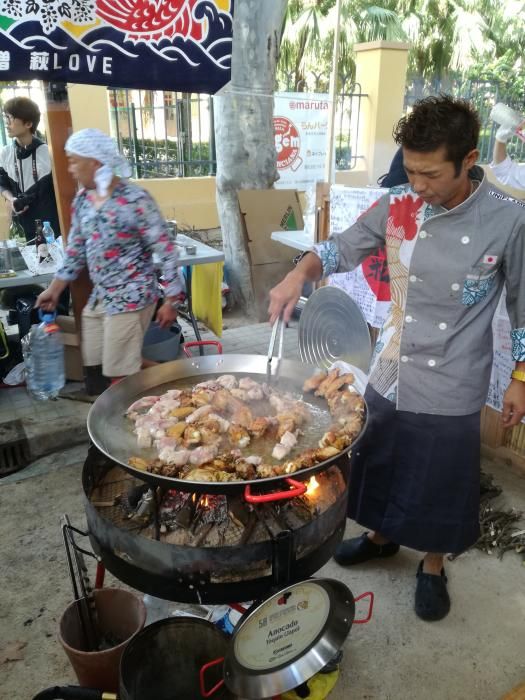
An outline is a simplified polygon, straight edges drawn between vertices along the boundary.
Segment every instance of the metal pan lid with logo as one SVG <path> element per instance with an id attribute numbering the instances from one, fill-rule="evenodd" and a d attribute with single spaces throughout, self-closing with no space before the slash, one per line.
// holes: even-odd
<path id="1" fill-rule="evenodd" d="M 201 670 L 201 695 L 209 698 L 223 682 L 206 691 L 206 669 L 224 661 L 223 678 L 228 690 L 236 696 L 252 700 L 274 697 L 298 687 L 310 679 L 334 659 L 346 640 L 353 623 L 365 623 L 371 619 L 374 599 L 373 592 L 367 592 L 354 599 L 350 590 L 342 583 L 332 579 L 317 578 L 307 580 L 288 586 L 248 610 L 236 626 L 225 658 L 212 661 Z M 365 597 L 369 598 L 369 609 L 365 618 L 355 621 L 355 603 Z"/>

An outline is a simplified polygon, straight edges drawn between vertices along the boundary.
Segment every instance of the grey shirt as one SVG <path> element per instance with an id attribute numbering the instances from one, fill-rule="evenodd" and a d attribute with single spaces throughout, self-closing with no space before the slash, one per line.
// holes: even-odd
<path id="1" fill-rule="evenodd" d="M 525 203 L 508 196 L 487 181 L 481 168 L 475 167 L 470 175 L 481 183 L 467 200 L 453 209 L 434 208 L 415 194 L 409 185 L 392 188 L 351 227 L 314 248 L 323 265 L 323 275 L 352 270 L 379 247 L 386 246 L 392 301 L 390 312 L 380 334 L 372 363 L 370 383 L 380 393 L 395 402 L 399 410 L 446 415 L 466 415 L 480 410 L 486 401 L 492 363 L 492 320 L 504 283 L 507 291 L 507 306 L 512 329 L 513 356 L 516 361 L 525 361 Z"/>

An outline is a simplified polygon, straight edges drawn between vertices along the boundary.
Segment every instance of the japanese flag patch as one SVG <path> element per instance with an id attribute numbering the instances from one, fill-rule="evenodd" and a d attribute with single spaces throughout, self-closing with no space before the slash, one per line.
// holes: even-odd
<path id="1" fill-rule="evenodd" d="M 492 265 L 496 264 L 498 260 L 498 256 L 489 254 L 483 256 L 483 264 L 488 264 Z"/>

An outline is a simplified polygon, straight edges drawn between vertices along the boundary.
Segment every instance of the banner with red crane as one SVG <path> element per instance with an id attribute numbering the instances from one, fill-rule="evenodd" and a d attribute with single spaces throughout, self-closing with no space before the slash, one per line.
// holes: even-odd
<path id="1" fill-rule="evenodd" d="M 233 0 L 0 0 L 0 81 L 27 80 L 33 79 L 102 85 L 124 88 L 214 93 L 229 81 L 232 40 Z"/>

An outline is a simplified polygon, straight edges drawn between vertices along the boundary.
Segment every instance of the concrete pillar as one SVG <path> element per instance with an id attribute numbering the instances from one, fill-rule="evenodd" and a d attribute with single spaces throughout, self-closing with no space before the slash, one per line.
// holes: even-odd
<path id="1" fill-rule="evenodd" d="M 362 99 L 359 129 L 358 154 L 364 156 L 368 173 L 369 185 L 375 185 L 378 177 L 388 171 L 392 158 L 396 151 L 397 147 L 392 138 L 392 130 L 403 113 L 403 107 L 409 44 L 384 41 L 377 41 L 353 45 L 356 56 L 356 82 L 360 84 L 362 91 L 369 96 Z"/>
<path id="2" fill-rule="evenodd" d="M 108 89 L 103 86 L 99 86 L 75 84 L 68 84 L 68 92 L 73 131 L 77 131 L 84 128 L 97 128 L 110 135 L 110 119 L 108 93 Z"/>

